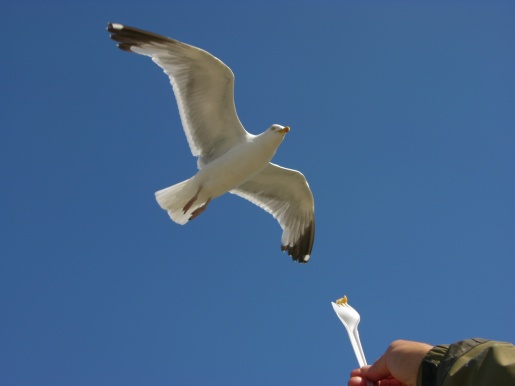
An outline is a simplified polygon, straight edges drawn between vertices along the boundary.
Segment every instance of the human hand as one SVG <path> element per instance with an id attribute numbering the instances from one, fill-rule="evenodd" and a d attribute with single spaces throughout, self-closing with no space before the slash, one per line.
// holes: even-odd
<path id="1" fill-rule="evenodd" d="M 372 365 L 356 369 L 351 372 L 351 377 L 348 382 L 348 386 L 366 386 L 366 379 L 377 382 L 375 384 L 379 386 L 415 386 L 419 367 L 423 359 L 433 346 L 423 343 L 409 341 L 397 340 L 390 344 L 385 353 Z"/>

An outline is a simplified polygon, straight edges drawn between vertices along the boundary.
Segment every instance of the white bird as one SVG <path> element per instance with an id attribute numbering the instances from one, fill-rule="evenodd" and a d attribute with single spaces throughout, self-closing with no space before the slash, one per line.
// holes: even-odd
<path id="1" fill-rule="evenodd" d="M 270 162 L 290 128 L 275 124 L 259 135 L 252 135 L 244 129 L 237 115 L 234 102 L 234 76 L 229 67 L 206 51 L 160 35 L 115 23 L 108 23 L 108 30 L 120 49 L 148 56 L 169 76 L 177 102 L 182 123 L 192 154 L 198 158 L 197 165 L 199 170 L 192 178 L 156 192 L 155 195 L 158 203 L 176 223 L 183 224 L 195 218 L 206 209 L 211 200 L 227 192 L 233 193 L 250 201 L 274 216 L 282 228 L 282 250 L 287 252 L 294 260 L 305 263 L 309 260 L 314 240 L 314 199 L 305 177 L 298 171 L 281 167 Z"/>

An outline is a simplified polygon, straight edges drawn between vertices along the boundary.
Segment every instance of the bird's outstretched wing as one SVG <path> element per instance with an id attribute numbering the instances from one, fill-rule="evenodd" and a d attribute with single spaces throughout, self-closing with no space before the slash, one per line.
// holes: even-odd
<path id="1" fill-rule="evenodd" d="M 313 246 L 315 229 L 314 214 L 314 201 L 312 193 L 306 180 L 302 173 L 270 163 L 261 172 L 230 192 L 248 200 L 262 208 L 276 218 L 283 229 L 282 240 L 282 250 L 287 252 L 294 260 L 304 263 L 308 262 Z"/>
<path id="2" fill-rule="evenodd" d="M 231 70 L 223 62 L 204 50 L 180 42 L 170 38 L 149 32 L 115 23 L 108 23 L 108 30 L 111 34 L 111 38 L 117 42 L 120 49 L 148 56 L 169 76 L 176 98 L 183 127 L 192 153 L 199 158 L 199 167 L 203 166 L 224 153 L 238 143 L 246 139 L 249 135 L 242 126 L 237 115 L 234 102 L 234 76 Z"/>

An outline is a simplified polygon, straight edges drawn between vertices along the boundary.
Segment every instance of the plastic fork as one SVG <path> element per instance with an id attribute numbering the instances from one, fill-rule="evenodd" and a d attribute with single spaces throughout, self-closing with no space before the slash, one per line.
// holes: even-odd
<path id="1" fill-rule="evenodd" d="M 358 329 L 358 325 L 360 321 L 360 315 L 356 310 L 347 303 L 347 298 L 345 295 L 343 298 L 339 299 L 335 302 L 331 302 L 332 305 L 335 312 L 346 329 L 357 360 L 360 367 L 366 366 L 367 364 L 363 349 L 360 341 Z M 371 386 L 373 385 L 371 381 L 367 380 L 367 386 Z"/>

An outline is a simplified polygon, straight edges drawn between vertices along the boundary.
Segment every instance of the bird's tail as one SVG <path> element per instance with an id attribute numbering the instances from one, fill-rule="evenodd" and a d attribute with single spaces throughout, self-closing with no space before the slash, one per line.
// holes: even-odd
<path id="1" fill-rule="evenodd" d="M 198 192 L 198 186 L 191 177 L 190 179 L 181 182 L 174 185 L 158 191 L 155 194 L 156 199 L 161 208 L 167 211 L 171 219 L 175 222 L 182 225 L 186 223 L 191 216 L 191 212 L 204 204 L 199 200 L 194 202 L 185 213 L 184 208 L 188 203 Z"/>

